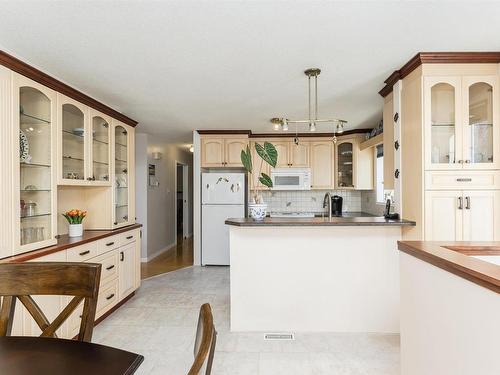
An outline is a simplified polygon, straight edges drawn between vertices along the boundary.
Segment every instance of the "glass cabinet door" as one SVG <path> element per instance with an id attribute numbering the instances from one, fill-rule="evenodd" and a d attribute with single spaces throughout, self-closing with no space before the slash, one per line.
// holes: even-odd
<path id="1" fill-rule="evenodd" d="M 129 160 L 128 155 L 128 131 L 122 126 L 116 126 L 114 130 L 114 151 L 115 173 L 115 220 L 114 224 L 117 225 L 128 222 L 129 208 L 129 185 L 128 164 Z"/>
<path id="2" fill-rule="evenodd" d="M 464 158 L 465 165 L 474 164 L 474 168 L 481 167 L 487 168 L 492 166 L 496 162 L 494 152 L 494 140 L 497 136 L 494 131 L 494 103 L 495 103 L 493 82 L 471 82 L 466 78 L 464 78 L 464 84 L 465 110 L 467 114 L 465 124 L 464 135 L 465 153 Z"/>
<path id="3" fill-rule="evenodd" d="M 92 128 L 92 170 L 90 178 L 93 181 L 108 182 L 110 178 L 109 148 L 110 122 L 102 117 L 97 115 L 93 115 L 91 120 Z"/>
<path id="4" fill-rule="evenodd" d="M 349 142 L 346 142 L 337 144 L 337 188 L 349 188 L 354 187 L 353 178 L 353 143 Z"/>
<path id="5" fill-rule="evenodd" d="M 32 87 L 25 86 L 19 88 L 19 103 L 20 107 L 19 134 L 20 194 L 20 220 L 19 243 L 26 248 L 33 244 L 52 239 L 53 227 L 52 208 L 53 204 L 52 179 L 53 168 L 52 161 L 52 131 L 53 120 L 51 115 L 53 102 L 42 92 Z"/>
<path id="6" fill-rule="evenodd" d="M 61 108 L 62 112 L 62 122 L 61 126 L 62 132 L 62 179 L 67 180 L 74 180 L 81 181 L 85 180 L 85 115 L 83 111 L 74 104 L 64 103 Z"/>
<path id="7" fill-rule="evenodd" d="M 458 163 L 461 164 L 460 151 L 459 149 L 460 145 L 457 141 L 457 117 L 456 104 L 458 100 L 456 87 L 450 83 L 444 82 L 440 82 L 433 85 L 430 90 L 430 138 L 431 142 L 430 147 L 430 160 L 432 165 L 446 165 Z"/>

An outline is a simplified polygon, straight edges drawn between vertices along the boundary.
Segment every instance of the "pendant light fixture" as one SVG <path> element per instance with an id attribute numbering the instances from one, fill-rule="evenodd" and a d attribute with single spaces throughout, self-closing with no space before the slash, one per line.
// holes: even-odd
<path id="1" fill-rule="evenodd" d="M 273 118 L 270 120 L 273 125 L 273 129 L 279 131 L 277 130 L 287 131 L 289 124 L 307 124 L 309 128 L 309 131 L 314 132 L 317 130 L 317 126 L 324 123 L 333 125 L 333 141 L 336 142 L 336 135 L 343 133 L 344 127 L 347 123 L 347 121 L 338 119 L 318 119 L 318 85 L 317 83 L 319 74 L 321 73 L 321 70 L 317 68 L 311 68 L 304 71 L 304 73 L 308 78 L 308 100 L 309 98 L 308 107 L 308 120 L 290 120 L 284 117 L 282 118 Z M 312 83 L 314 83 L 314 94 L 312 91 Z M 314 80 L 314 82 L 310 81 Z"/>

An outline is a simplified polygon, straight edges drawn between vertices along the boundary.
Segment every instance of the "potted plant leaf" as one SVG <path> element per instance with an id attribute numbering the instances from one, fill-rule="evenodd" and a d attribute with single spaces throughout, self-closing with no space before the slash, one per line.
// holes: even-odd
<path id="1" fill-rule="evenodd" d="M 256 184 L 252 175 L 250 178 L 251 201 L 249 204 L 249 216 L 255 220 L 263 220 L 266 215 L 267 204 L 264 201 L 262 196 L 256 188 L 261 184 L 271 189 L 273 185 L 271 177 L 262 171 L 265 162 L 275 169 L 277 163 L 278 155 L 277 151 L 274 145 L 268 142 L 264 142 L 264 144 L 255 143 L 255 149 L 257 154 L 260 158 L 258 173 L 258 181 Z M 247 145 L 246 149 L 241 151 L 241 160 L 244 167 L 249 174 L 253 174 L 254 168 L 250 147 Z"/>

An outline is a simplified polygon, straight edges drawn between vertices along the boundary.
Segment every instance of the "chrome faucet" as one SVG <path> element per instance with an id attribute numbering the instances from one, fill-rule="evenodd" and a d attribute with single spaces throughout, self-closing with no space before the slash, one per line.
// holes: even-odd
<path id="1" fill-rule="evenodd" d="M 329 192 L 327 192 L 324 197 L 323 206 L 323 208 L 327 208 L 328 212 L 328 215 L 329 219 L 332 219 L 332 200 L 331 193 Z"/>

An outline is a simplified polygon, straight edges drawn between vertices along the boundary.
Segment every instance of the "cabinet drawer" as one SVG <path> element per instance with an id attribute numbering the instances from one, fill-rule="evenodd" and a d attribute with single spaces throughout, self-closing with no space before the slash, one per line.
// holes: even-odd
<path id="1" fill-rule="evenodd" d="M 95 258 L 90 259 L 89 262 L 95 263 L 99 263 L 102 265 L 101 269 L 101 273 L 100 286 L 101 286 L 114 279 L 118 277 L 118 250 L 114 250 L 99 256 Z"/>
<path id="2" fill-rule="evenodd" d="M 123 233 L 119 235 L 120 237 L 120 246 L 136 241 L 139 237 L 139 232 L 138 230 L 134 230 L 132 231 Z"/>
<path id="3" fill-rule="evenodd" d="M 425 174 L 425 186 L 427 190 L 437 190 L 486 189 L 495 189 L 500 188 L 500 171 L 427 171 Z"/>
<path id="4" fill-rule="evenodd" d="M 99 255 L 107 252 L 111 250 L 116 249 L 121 246 L 120 239 L 121 241 L 121 235 L 118 234 L 113 236 L 107 237 L 98 241 L 97 240 L 98 253 Z"/>
<path id="5" fill-rule="evenodd" d="M 67 249 L 67 262 L 82 262 L 94 257 L 98 255 L 97 246 L 95 242 L 90 243 L 79 246 Z"/>
<path id="6" fill-rule="evenodd" d="M 118 279 L 115 279 L 106 284 L 101 287 L 98 298 L 96 313 L 96 318 L 98 318 L 114 306 L 118 301 Z"/>

